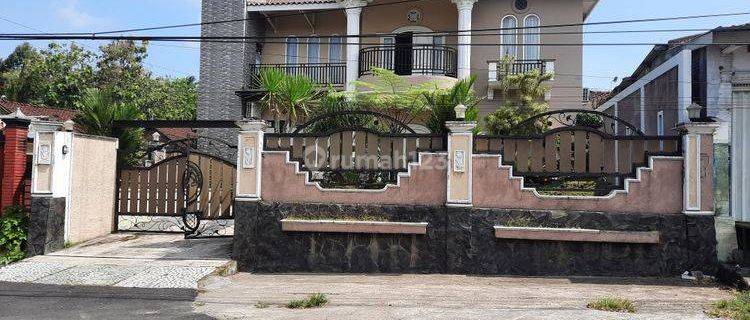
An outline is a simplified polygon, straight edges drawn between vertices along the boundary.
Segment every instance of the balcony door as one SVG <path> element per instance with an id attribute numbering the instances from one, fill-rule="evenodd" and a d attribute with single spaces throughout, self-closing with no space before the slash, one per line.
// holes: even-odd
<path id="1" fill-rule="evenodd" d="M 405 33 L 400 33 L 395 36 L 394 72 L 398 75 L 411 75 L 413 68 L 413 58 L 414 38 L 412 32 L 403 32 Z"/>
<path id="2" fill-rule="evenodd" d="M 434 32 L 430 29 L 422 26 L 406 26 L 392 31 L 396 36 L 392 38 L 383 38 L 383 45 L 393 44 L 395 48 L 393 57 L 391 57 L 394 72 L 398 75 L 427 74 L 431 73 L 430 69 L 435 59 L 442 58 L 435 56 L 433 51 L 429 46 L 436 44 L 441 44 L 445 41 L 441 35 L 436 37 L 420 35 L 420 33 L 427 32 Z"/>

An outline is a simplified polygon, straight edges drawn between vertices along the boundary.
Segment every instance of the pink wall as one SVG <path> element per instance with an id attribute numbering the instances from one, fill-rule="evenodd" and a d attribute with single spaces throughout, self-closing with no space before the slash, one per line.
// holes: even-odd
<path id="1" fill-rule="evenodd" d="M 682 174 L 683 158 L 654 158 L 653 163 L 653 170 L 641 170 L 641 181 L 630 181 L 628 193 L 618 193 L 608 198 L 583 198 L 539 197 L 529 190 L 521 190 L 521 179 L 511 179 L 508 167 L 498 168 L 499 156 L 482 156 L 473 158 L 473 206 L 480 208 L 532 209 L 565 210 L 598 211 L 618 213 L 642 213 L 677 214 L 683 212 L 682 195 L 683 183 Z"/>
<path id="2" fill-rule="evenodd" d="M 306 175 L 295 172 L 296 163 L 286 163 L 286 153 L 280 152 L 267 152 L 263 154 L 262 177 L 262 191 L 261 196 L 265 201 L 286 203 L 293 202 L 359 204 L 363 203 L 380 204 L 425 205 L 444 205 L 446 201 L 447 174 L 444 163 L 446 162 L 445 155 L 427 154 L 421 154 L 421 162 L 419 166 L 411 166 L 410 176 L 400 178 L 400 186 L 390 186 L 383 190 L 361 191 L 321 190 L 315 185 L 306 184 Z"/>

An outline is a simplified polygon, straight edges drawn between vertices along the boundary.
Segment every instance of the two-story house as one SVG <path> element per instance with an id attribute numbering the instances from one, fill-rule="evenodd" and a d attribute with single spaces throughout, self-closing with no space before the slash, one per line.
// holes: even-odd
<path id="1" fill-rule="evenodd" d="M 719 126 L 714 136 L 714 197 L 718 223 L 729 220 L 728 227 L 722 227 L 717 224 L 720 257 L 726 258 L 730 253 L 734 235 L 733 219 L 740 222 L 738 230 L 750 235 L 750 198 L 746 196 L 750 190 L 750 130 L 750 45 L 750 24 L 729 27 L 719 27 L 710 31 L 672 40 L 666 44 L 654 47 L 630 77 L 625 78 L 611 93 L 608 99 L 599 105 L 598 110 L 614 115 L 631 123 L 648 135 L 676 135 L 676 124 L 688 121 L 688 107 L 694 103 L 701 106 L 701 117 L 712 117 Z M 750 252 L 750 241 L 742 245 Z"/>
<path id="2" fill-rule="evenodd" d="M 392 70 L 415 84 L 430 81 L 446 86 L 471 75 L 477 75 L 476 92 L 485 98 L 479 107 L 483 114 L 492 112 L 502 103 L 496 96 L 498 80 L 505 73 L 498 71 L 498 62 L 505 54 L 517 58 L 509 72 L 538 69 L 555 73 L 548 99 L 552 108 L 578 108 L 580 103 L 568 103 L 575 97 L 581 97 L 582 45 L 581 26 L 599 0 L 415 0 L 411 1 L 377 0 L 204 0 L 202 7 L 202 37 L 247 37 L 246 41 L 209 41 L 202 43 L 198 109 L 198 119 L 238 119 L 253 112 L 252 101 L 262 94 L 252 80 L 254 75 L 264 68 L 277 68 L 293 74 L 304 74 L 323 85 L 331 85 L 340 90 L 357 90 L 354 80 L 367 80 L 375 67 Z M 569 46 L 544 46 L 545 43 L 573 44 Z M 572 25 L 563 27 L 547 28 L 541 26 Z M 228 20 L 233 22 L 209 23 Z"/>

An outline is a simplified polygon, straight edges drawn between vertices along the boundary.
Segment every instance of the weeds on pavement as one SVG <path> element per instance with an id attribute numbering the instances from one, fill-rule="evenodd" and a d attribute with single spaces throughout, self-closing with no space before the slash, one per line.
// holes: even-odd
<path id="1" fill-rule="evenodd" d="M 260 309 L 264 309 L 269 307 L 270 305 L 269 303 L 265 302 L 257 302 L 255 305 L 256 308 Z"/>
<path id="2" fill-rule="evenodd" d="M 636 309 L 634 303 L 630 300 L 621 298 L 613 297 L 605 297 L 607 298 L 602 298 L 592 301 L 587 304 L 587 308 L 604 311 L 618 312 L 622 312 L 635 313 Z"/>
<path id="3" fill-rule="evenodd" d="M 287 304 L 287 308 L 294 309 L 301 309 L 321 307 L 328 303 L 328 299 L 324 294 L 320 293 L 316 293 L 311 295 L 307 299 L 293 300 Z"/>
<path id="4" fill-rule="evenodd" d="M 710 316 L 720 318 L 739 320 L 750 320 L 750 292 L 747 291 L 743 292 L 738 292 L 730 299 L 723 299 L 713 303 L 712 308 L 706 313 Z"/>

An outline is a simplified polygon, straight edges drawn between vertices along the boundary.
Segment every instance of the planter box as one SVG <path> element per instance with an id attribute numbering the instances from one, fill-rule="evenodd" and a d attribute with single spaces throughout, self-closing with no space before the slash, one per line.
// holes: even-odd
<path id="1" fill-rule="evenodd" d="M 637 231 L 615 231 L 591 229 L 549 228 L 533 227 L 516 227 L 494 226 L 496 238 L 507 239 L 539 240 L 556 241 L 585 242 L 620 243 L 658 244 L 660 240 L 660 233 L 657 231 L 649 231 L 645 232 Z"/>
<path id="2" fill-rule="evenodd" d="M 336 233 L 359 233 L 382 234 L 418 234 L 422 235 L 426 234 L 427 222 L 390 222 L 368 221 L 323 220 L 297 220 L 281 219 L 282 231 L 289 232 L 313 232 Z"/>

